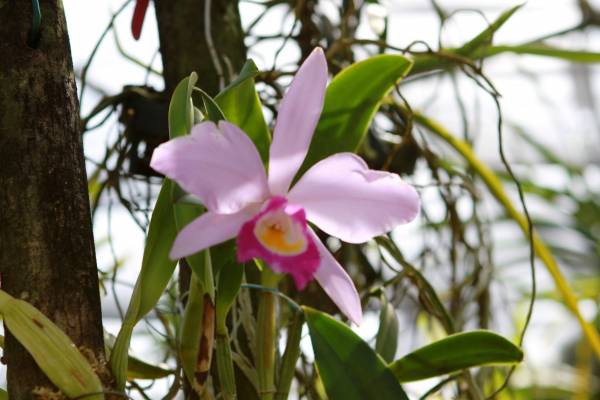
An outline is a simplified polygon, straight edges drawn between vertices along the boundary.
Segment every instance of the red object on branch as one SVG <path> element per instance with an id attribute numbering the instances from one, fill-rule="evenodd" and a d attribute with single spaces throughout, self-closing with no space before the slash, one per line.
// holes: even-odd
<path id="1" fill-rule="evenodd" d="M 141 32 L 146 12 L 150 0 L 137 0 L 134 11 L 133 15 L 131 28 L 133 36 L 137 41 L 139 39 Z"/>

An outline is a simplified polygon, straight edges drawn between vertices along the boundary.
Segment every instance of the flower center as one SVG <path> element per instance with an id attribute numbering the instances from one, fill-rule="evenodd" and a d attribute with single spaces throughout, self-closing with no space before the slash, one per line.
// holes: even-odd
<path id="1" fill-rule="evenodd" d="M 287 273 L 292 276 L 298 289 L 302 290 L 314 276 L 320 264 L 320 254 L 307 226 L 305 211 L 300 206 L 288 203 L 287 199 L 281 196 L 274 196 L 265 203 L 261 211 L 250 220 L 243 224 L 237 238 L 237 258 L 239 262 L 246 262 L 254 258 L 259 258 L 266 262 L 274 271 L 281 273 Z"/>
<path id="2" fill-rule="evenodd" d="M 266 248 L 272 252 L 280 255 L 291 256 L 303 253 L 306 249 L 308 243 L 304 234 L 304 227 L 301 222 L 294 219 L 282 209 L 277 209 L 266 213 L 258 219 L 254 228 L 254 233 L 259 242 Z"/>

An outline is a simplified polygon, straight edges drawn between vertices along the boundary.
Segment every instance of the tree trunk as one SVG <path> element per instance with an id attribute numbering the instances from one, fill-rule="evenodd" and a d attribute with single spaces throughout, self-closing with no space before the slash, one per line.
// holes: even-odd
<path id="1" fill-rule="evenodd" d="M 2 289 L 14 296 L 33 304 L 58 325 L 87 356 L 92 355 L 103 366 L 104 353 L 99 291 L 84 161 L 79 126 L 78 101 L 63 8 L 60 0 L 41 0 L 41 34 L 36 48 L 28 47 L 28 36 L 32 21 L 32 2 L 9 0 L 0 6 L 0 119 L 0 266 Z M 11 400 L 32 399 L 31 390 L 37 386 L 51 386 L 23 347 L 7 332 L 4 358 L 8 368 L 8 389 Z"/>
<path id="2" fill-rule="evenodd" d="M 246 49 L 244 43 L 244 33 L 241 26 L 238 1 L 228 0 L 155 0 L 155 5 L 158 24 L 160 43 L 167 93 L 171 93 L 179 81 L 195 70 L 199 77 L 198 86 L 213 96 L 238 73 L 246 59 Z"/>

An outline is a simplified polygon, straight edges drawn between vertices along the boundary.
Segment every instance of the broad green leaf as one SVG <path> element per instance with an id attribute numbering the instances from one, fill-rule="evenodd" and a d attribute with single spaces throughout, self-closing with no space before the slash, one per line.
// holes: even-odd
<path id="1" fill-rule="evenodd" d="M 8 400 L 8 394 L 6 390 L 2 389 L 0 389 L 0 400 Z"/>
<path id="2" fill-rule="evenodd" d="M 176 87 L 173 93 L 169 107 L 168 115 L 169 133 L 169 137 L 173 138 L 184 135 L 189 133 L 194 122 L 194 109 L 191 98 L 192 91 L 197 79 L 197 75 L 194 71 L 189 77 L 183 79 Z"/>
<path id="3" fill-rule="evenodd" d="M 303 307 L 308 325 L 317 367 L 330 400 L 362 400 L 366 399 L 393 400 L 408 399 L 399 383 L 380 357 L 357 335 L 346 325 L 323 313 L 307 307 Z"/>
<path id="4" fill-rule="evenodd" d="M 252 60 L 248 60 L 236 80 L 215 97 L 215 101 L 220 107 L 224 114 L 227 120 L 236 125 L 246 132 L 255 144 L 263 161 L 266 162 L 268 158 L 268 152 L 270 141 L 270 133 L 262 112 L 262 106 L 255 88 L 254 78 L 258 72 L 256 66 Z"/>
<path id="5" fill-rule="evenodd" d="M 323 111 L 314 135 L 306 158 L 301 168 L 301 173 L 318 161 L 330 155 L 340 152 L 354 152 L 359 147 L 376 112 L 385 96 L 410 70 L 412 63 L 405 57 L 397 55 L 378 55 L 357 63 L 341 71 L 332 81 L 326 91 Z"/>
<path id="6" fill-rule="evenodd" d="M 479 34 L 456 51 L 458 54 L 467 56 L 480 47 L 491 44 L 494 35 L 498 29 L 503 26 L 506 21 L 518 10 L 524 5 L 520 4 L 510 8 L 501 14 L 498 18 Z"/>
<path id="7" fill-rule="evenodd" d="M 151 218 L 143 257 L 141 270 L 136 282 L 123 324 L 116 340 L 110 360 L 111 367 L 116 383 L 117 389 L 123 390 L 126 382 L 128 366 L 128 353 L 132 332 L 136 323 L 155 306 L 166 287 L 173 273 L 176 263 L 169 258 L 169 252 L 176 234 L 176 230 L 171 201 L 171 184 L 170 180 L 165 180 L 160 192 Z"/>
<path id="8" fill-rule="evenodd" d="M 394 359 L 397 349 L 399 326 L 397 315 L 392 305 L 388 301 L 386 297 L 382 294 L 381 298 L 382 302 L 379 320 L 379 329 L 376 338 L 375 350 L 386 362 L 390 362 Z"/>
<path id="9" fill-rule="evenodd" d="M 480 330 L 455 334 L 421 348 L 391 363 L 389 367 L 400 383 L 424 379 L 456 372 L 471 367 L 494 364 L 508 364 L 519 363 L 523 358 L 523 353 L 517 346 L 503 337 L 489 331 Z"/>
<path id="10" fill-rule="evenodd" d="M 14 298 L 0 289 L 0 311 L 5 326 L 28 352 L 45 375 L 63 392 L 70 398 L 85 397 L 94 400 L 104 399 L 102 384 L 86 358 L 80 353 L 68 336 L 40 311 L 27 302 Z"/>

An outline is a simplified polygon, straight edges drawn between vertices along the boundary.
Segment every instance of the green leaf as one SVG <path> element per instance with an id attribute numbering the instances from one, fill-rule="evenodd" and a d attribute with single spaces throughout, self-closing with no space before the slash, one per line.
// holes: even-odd
<path id="1" fill-rule="evenodd" d="M 176 230 L 171 201 L 171 184 L 170 180 L 165 180 L 161 189 L 152 214 L 143 257 L 141 270 L 136 282 L 123 324 L 118 334 L 110 360 L 111 367 L 116 383 L 117 390 L 123 390 L 127 378 L 129 346 L 133 329 L 136 323 L 155 306 L 166 287 L 173 273 L 176 263 L 169 258 L 169 253 L 176 234 Z"/>
<path id="2" fill-rule="evenodd" d="M 243 278 L 244 270 L 245 265 L 241 265 L 234 261 L 231 261 L 224 264 L 220 267 L 217 292 L 216 305 L 216 316 L 215 327 L 217 340 L 216 341 L 216 359 L 218 375 L 223 393 L 223 397 L 227 399 L 235 399 L 237 390 L 231 347 L 227 325 L 226 324 L 227 316 L 240 289 Z M 233 250 L 230 250 L 227 255 L 233 254 Z"/>
<path id="3" fill-rule="evenodd" d="M 226 119 L 223 112 L 213 98 L 209 95 L 203 90 L 198 88 L 194 89 L 199 92 L 201 96 L 206 110 L 206 114 L 209 120 L 216 123 L 219 121 Z"/>
<path id="4" fill-rule="evenodd" d="M 476 51 L 472 55 L 473 58 L 484 58 L 489 57 L 506 52 L 510 52 L 516 54 L 534 55 L 555 58 L 578 63 L 600 63 L 600 53 L 581 50 L 562 49 L 542 43 L 531 43 L 533 44 L 511 45 L 501 45 L 484 47 Z"/>
<path id="5" fill-rule="evenodd" d="M 381 299 L 382 303 L 379 320 L 379 329 L 376 338 L 375 350 L 386 362 L 390 362 L 394 359 L 397 349 L 399 326 L 397 315 L 392 305 L 388 301 L 386 297 L 382 294 Z"/>
<path id="6" fill-rule="evenodd" d="M 354 152 L 359 147 L 376 112 L 385 96 L 410 70 L 412 62 L 403 56 L 395 55 L 378 55 L 357 63 L 343 70 L 333 79 L 326 92 L 323 111 L 311 143 L 307 156 L 301 169 L 301 173 L 320 160 L 335 153 L 342 152 Z"/>
<path id="7" fill-rule="evenodd" d="M 488 45 L 492 42 L 493 36 L 515 12 L 521 8 L 524 4 L 520 4 L 512 7 L 505 11 L 491 24 L 478 35 L 456 51 L 458 54 L 467 56 L 480 47 Z"/>
<path id="8" fill-rule="evenodd" d="M 237 265 L 236 260 L 236 247 L 235 238 L 227 241 L 220 244 L 214 246 L 210 248 L 212 259 L 213 272 L 215 276 L 218 276 L 221 270 L 228 267 L 230 265 Z"/>
<path id="9" fill-rule="evenodd" d="M 509 364 L 521 362 L 524 354 L 517 346 L 503 337 L 489 331 L 480 330 L 455 334 L 421 348 L 391 363 L 389 367 L 400 382 L 406 382 L 424 379 L 456 372 L 471 367 L 494 364 Z"/>
<path id="10" fill-rule="evenodd" d="M 194 71 L 189 77 L 182 80 L 176 88 L 173 94 L 169 110 L 169 130 L 171 138 L 189 134 L 192 126 L 200 117 L 200 111 L 194 106 L 191 97 L 198 76 Z M 171 202 L 173 209 L 176 228 L 176 233 L 203 213 L 202 206 L 177 202 L 186 194 L 176 183 L 171 183 Z M 209 296 L 214 300 L 214 285 L 210 263 L 210 256 L 204 253 L 199 253 L 185 258 L 197 277 L 200 283 Z M 200 91 L 210 119 L 216 121 L 223 119 L 223 115 L 211 97 L 201 90 L 195 89 Z M 176 235 L 164 241 L 167 246 L 171 247 Z M 205 257 L 209 257 L 208 262 Z"/>
<path id="11" fill-rule="evenodd" d="M 169 258 L 169 253 L 177 233 L 175 222 L 172 211 L 172 205 L 170 200 L 171 182 L 165 179 L 157 199 L 151 218 L 142 261 L 142 266 L 138 280 L 140 288 L 141 299 L 136 319 L 138 321 L 155 307 L 173 274 L 176 262 Z"/>
<path id="12" fill-rule="evenodd" d="M 244 273 L 244 265 L 241 265 L 236 262 L 231 262 L 222 266 L 219 273 L 216 306 L 216 325 L 218 331 L 226 330 L 226 318 L 240 289 Z"/>
<path id="13" fill-rule="evenodd" d="M 197 278 L 198 284 L 202 286 L 202 293 L 207 293 L 214 303 L 215 293 L 213 275 L 213 269 L 211 261 L 211 254 L 206 250 L 186 257 L 186 260 Z M 177 231 L 179 231 L 201 215 L 205 209 L 201 206 L 196 204 L 191 204 L 182 202 L 176 203 L 176 198 L 181 190 L 178 186 L 173 184 L 175 188 L 172 193 L 174 215 Z"/>
<path id="14" fill-rule="evenodd" d="M 303 307 L 308 325 L 317 367 L 330 400 L 362 400 L 366 399 L 391 400 L 407 399 L 406 395 L 398 382 L 379 356 L 358 336 L 346 325 L 323 313 L 307 307 Z"/>
<path id="15" fill-rule="evenodd" d="M 487 46 L 491 44 L 495 32 L 502 27 L 507 20 L 522 6 L 522 4 L 513 7 L 502 13 L 497 19 L 474 38 L 459 48 L 441 49 L 435 53 L 418 55 L 414 57 L 414 64 L 410 73 L 413 75 L 439 69 L 447 68 L 464 63 L 468 63 L 477 58 L 476 53 Z"/>
<path id="16" fill-rule="evenodd" d="M 236 125 L 246 132 L 254 143 L 257 148 L 262 159 L 265 164 L 268 159 L 268 153 L 270 142 L 270 133 L 264 118 L 260 101 L 255 89 L 255 85 L 254 78 L 258 72 L 256 66 L 252 60 L 248 60 L 244 66 L 237 79 L 233 82 L 218 95 L 216 96 L 215 101 L 220 107 L 228 121 Z"/>
<path id="17" fill-rule="evenodd" d="M 163 378 L 175 373 L 176 371 L 174 370 L 151 364 L 141 360 L 129 354 L 128 359 L 128 364 L 127 379 L 158 379 Z M 104 332 L 105 355 L 109 358 L 112 353 L 115 343 L 116 337 L 105 331 Z"/>
<path id="18" fill-rule="evenodd" d="M 185 135 L 189 133 L 194 122 L 194 109 L 191 97 L 193 88 L 197 80 L 197 74 L 193 71 L 189 77 L 183 79 L 176 87 L 173 93 L 169 107 L 168 117 L 169 133 L 170 138 L 173 138 Z"/>
<path id="19" fill-rule="evenodd" d="M 158 366 L 150 364 L 135 357 L 129 355 L 128 370 L 128 374 L 127 372 L 128 379 L 158 379 L 166 377 L 170 375 L 175 374 L 176 371 Z"/>
<path id="20" fill-rule="evenodd" d="M 259 72 L 258 68 L 252 59 L 248 59 L 244 64 L 239 74 L 217 97 L 224 93 L 229 92 L 234 89 L 241 84 L 246 82 L 249 79 L 253 79 Z"/>
<path id="21" fill-rule="evenodd" d="M 16 299 L 0 289 L 0 311 L 5 326 L 11 333 L 28 352 L 45 375 L 63 392 L 70 398 L 84 397 L 94 400 L 104 399 L 102 384 L 88 361 L 79 351 L 67 335 L 42 313 L 30 304 L 22 300 Z"/>
<path id="22" fill-rule="evenodd" d="M 181 325 L 181 330 L 178 336 L 178 346 L 180 362 L 188 381 L 193 386 L 197 385 L 195 374 L 196 370 L 202 335 L 204 312 L 204 290 L 202 286 L 198 281 L 197 274 L 193 274 L 191 278 L 186 305 Z M 205 256 L 207 251 L 200 253 Z"/>

